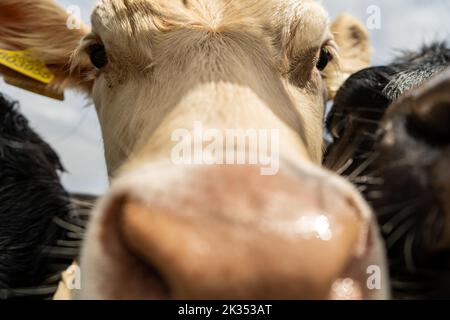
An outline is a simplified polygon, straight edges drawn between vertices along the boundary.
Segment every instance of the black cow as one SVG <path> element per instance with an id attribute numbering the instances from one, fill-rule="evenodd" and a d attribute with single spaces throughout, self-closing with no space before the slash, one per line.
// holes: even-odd
<path id="1" fill-rule="evenodd" d="M 0 93 L 0 299 L 28 296 L 51 296 L 55 290 L 59 279 L 60 272 L 66 268 L 77 254 L 79 238 L 77 226 L 80 219 L 74 210 L 71 199 L 60 183 L 59 175 L 64 169 L 55 151 L 32 130 L 27 121 L 18 111 L 18 104 L 9 100 Z"/>
<path id="2" fill-rule="evenodd" d="M 376 212 L 386 243 L 388 251 L 394 294 L 397 298 L 450 298 L 450 88 L 450 73 L 443 71 L 450 66 L 450 50 L 444 43 L 427 46 L 418 52 L 404 54 L 389 65 L 365 69 L 350 77 L 337 94 L 334 106 L 328 118 L 327 125 L 335 140 L 328 150 L 325 162 L 326 166 L 345 175 L 359 187 Z"/>

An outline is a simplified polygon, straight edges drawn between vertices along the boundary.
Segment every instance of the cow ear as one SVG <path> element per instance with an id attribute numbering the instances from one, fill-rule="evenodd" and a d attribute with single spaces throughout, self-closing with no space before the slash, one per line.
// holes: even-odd
<path id="1" fill-rule="evenodd" d="M 52 0 L 0 0 L 0 49 L 15 51 L 27 50 L 44 63 L 55 76 L 54 80 L 47 86 L 54 91 L 62 91 L 67 88 L 80 89 L 88 92 L 93 83 L 84 76 L 92 67 L 88 61 L 78 61 L 76 68 L 77 72 L 71 73 L 70 63 L 72 54 L 78 46 L 82 38 L 89 32 L 89 28 L 81 22 L 72 17 Z"/>
<path id="2" fill-rule="evenodd" d="M 331 29 L 338 47 L 339 53 L 339 63 L 333 67 L 325 69 L 325 76 L 330 95 L 329 98 L 332 99 L 343 82 L 351 75 L 370 66 L 371 64 L 372 49 L 368 31 L 364 25 L 356 18 L 348 14 L 344 13 L 337 18 L 332 24 Z"/>

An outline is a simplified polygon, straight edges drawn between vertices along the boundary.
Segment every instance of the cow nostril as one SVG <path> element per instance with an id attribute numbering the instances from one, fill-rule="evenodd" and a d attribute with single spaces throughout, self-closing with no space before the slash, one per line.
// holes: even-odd
<path id="1" fill-rule="evenodd" d="M 142 263 L 144 271 L 147 276 L 145 280 L 146 280 L 152 289 L 151 293 L 155 296 L 160 299 L 171 299 L 172 295 L 171 289 L 168 282 L 158 268 L 144 260 L 139 259 L 139 252 L 133 252 L 133 248 L 130 248 L 130 252 L 136 256 Z"/>
<path id="2" fill-rule="evenodd" d="M 406 127 L 409 134 L 432 145 L 443 145 L 450 144 L 450 101 L 438 101 L 426 107 L 422 106 L 414 108 L 412 112 L 407 118 Z"/>
<path id="3" fill-rule="evenodd" d="M 172 291 L 169 282 L 162 269 L 157 265 L 156 261 L 158 258 L 151 246 L 152 240 L 149 240 L 146 228 L 149 214 L 148 209 L 135 203 L 130 201 L 123 206 L 121 220 L 119 224 L 120 225 L 122 240 L 126 248 L 139 263 L 140 270 L 139 270 L 146 287 L 150 289 L 148 293 L 151 294 L 151 299 L 170 299 L 172 296 Z"/>

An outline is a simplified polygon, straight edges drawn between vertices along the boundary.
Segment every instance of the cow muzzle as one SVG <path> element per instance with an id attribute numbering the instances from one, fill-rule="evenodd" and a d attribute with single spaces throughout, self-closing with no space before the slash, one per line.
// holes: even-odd
<path id="1" fill-rule="evenodd" d="M 382 245 L 370 211 L 358 194 L 350 185 L 329 173 L 311 166 L 302 170 L 288 165 L 275 176 L 261 176 L 258 166 L 203 166 L 176 168 L 166 164 L 145 167 L 117 181 L 112 193 L 100 204 L 95 213 L 88 232 L 82 257 L 82 288 L 78 297 L 85 299 L 351 299 L 386 298 L 389 291 Z"/>

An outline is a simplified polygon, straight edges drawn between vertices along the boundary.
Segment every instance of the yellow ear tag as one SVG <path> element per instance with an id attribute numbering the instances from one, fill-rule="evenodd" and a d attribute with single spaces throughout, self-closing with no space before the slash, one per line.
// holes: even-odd
<path id="1" fill-rule="evenodd" d="M 0 49 L 0 64 L 1 64 L 13 70 L 45 84 L 52 82 L 55 76 L 47 67 L 44 62 L 40 60 L 27 51 L 12 51 Z"/>

